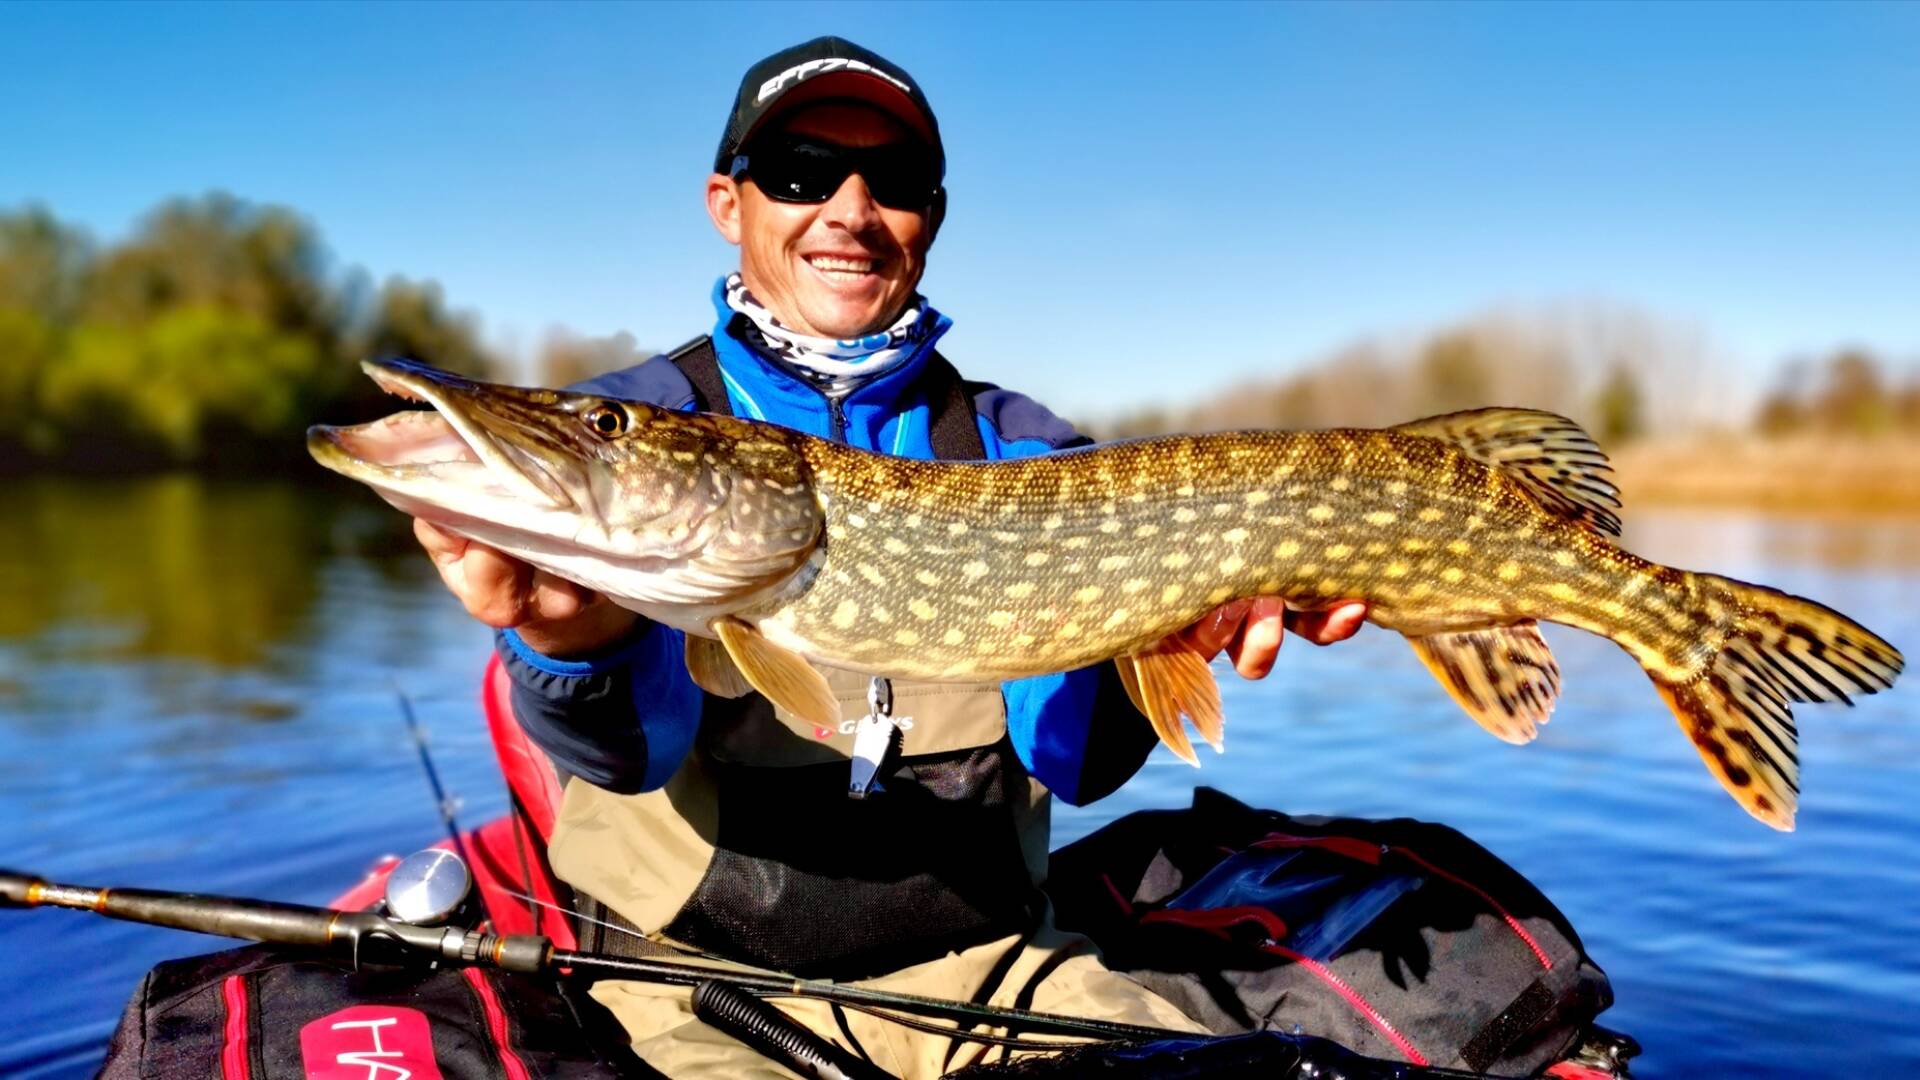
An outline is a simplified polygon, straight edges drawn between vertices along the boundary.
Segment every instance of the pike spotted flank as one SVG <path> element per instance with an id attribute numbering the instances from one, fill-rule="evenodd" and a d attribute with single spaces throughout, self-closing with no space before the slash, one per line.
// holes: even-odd
<path id="1" fill-rule="evenodd" d="M 1712 773 L 1753 817 L 1790 830 L 1799 792 L 1793 703 L 1839 701 L 1890 687 L 1904 660 L 1890 644 L 1832 609 L 1764 587 L 1650 563 L 1616 546 L 1618 502 L 1603 454 L 1577 426 L 1555 414 L 1486 408 L 1375 430 L 1237 433 L 1148 439 L 996 463 L 925 462 L 865 452 L 770 425 L 590 396 L 482 384 L 408 362 L 365 365 L 384 389 L 434 406 L 352 428 L 312 428 L 308 448 L 324 466 L 371 485 L 393 505 L 599 591 L 645 616 L 688 632 L 687 664 L 699 685 L 726 696 L 754 690 L 822 727 L 839 721 L 838 705 L 813 663 L 909 680 L 1001 681 L 1114 661 L 1132 697 L 1173 752 L 1195 761 L 1182 718 L 1217 748 L 1223 726 L 1218 691 L 1206 661 L 1164 639 L 1227 599 L 1270 594 L 1304 609 L 1351 597 L 1370 603 L 1370 621 L 1403 634 L 1456 703 L 1497 738 L 1525 743 L 1552 712 L 1561 680 L 1537 623 L 1562 622 L 1612 639 L 1642 664 Z"/>

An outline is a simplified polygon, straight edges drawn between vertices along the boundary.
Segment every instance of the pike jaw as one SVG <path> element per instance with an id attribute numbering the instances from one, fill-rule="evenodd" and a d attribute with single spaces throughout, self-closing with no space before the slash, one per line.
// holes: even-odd
<path id="1" fill-rule="evenodd" d="M 591 588 L 654 619 L 705 633 L 707 619 L 748 605 L 790 582 L 816 546 L 823 522 L 802 457 L 786 443 L 755 435 L 739 421 L 666 410 L 635 402 L 481 383 L 405 360 L 363 363 L 362 367 L 386 392 L 432 405 L 353 427 L 316 426 L 308 430 L 308 450 L 321 465 L 368 485 L 401 510 Z"/>

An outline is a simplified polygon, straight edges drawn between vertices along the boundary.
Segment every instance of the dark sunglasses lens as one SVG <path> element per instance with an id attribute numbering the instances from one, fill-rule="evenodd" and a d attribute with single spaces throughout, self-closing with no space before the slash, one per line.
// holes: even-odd
<path id="1" fill-rule="evenodd" d="M 777 200 L 795 202 L 821 202 L 831 197 L 850 172 L 849 162 L 833 148 L 812 144 L 800 143 L 775 145 L 750 155 L 750 174 L 764 193 Z"/>
<path id="2" fill-rule="evenodd" d="M 939 181 L 932 156 L 920 147 L 882 147 L 858 150 L 807 142 L 780 142 L 758 149 L 749 155 L 749 174 L 764 193 L 775 200 L 802 203 L 822 202 L 833 196 L 852 171 L 860 171 L 877 203 L 896 209 L 922 209 L 931 204 Z"/>
<path id="3" fill-rule="evenodd" d="M 861 166 L 861 172 L 875 201 L 889 208 L 915 210 L 931 205 L 938 183 L 932 157 L 922 149 L 882 147 L 868 152 L 867 159 Z"/>

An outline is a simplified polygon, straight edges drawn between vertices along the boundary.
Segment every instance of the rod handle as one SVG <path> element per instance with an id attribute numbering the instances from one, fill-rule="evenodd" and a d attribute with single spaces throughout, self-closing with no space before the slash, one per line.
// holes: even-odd
<path id="1" fill-rule="evenodd" d="M 29 894 L 35 884 L 41 884 L 40 879 L 18 871 L 0 869 L 0 908 L 22 908 L 32 906 L 29 900 Z"/>

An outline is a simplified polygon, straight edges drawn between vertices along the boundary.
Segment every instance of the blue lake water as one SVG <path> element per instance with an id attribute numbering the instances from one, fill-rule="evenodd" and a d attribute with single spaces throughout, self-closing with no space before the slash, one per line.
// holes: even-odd
<path id="1" fill-rule="evenodd" d="M 404 689 L 433 733 L 433 754 L 472 824 L 501 812 L 506 800 L 477 711 L 478 677 L 490 639 L 443 591 L 396 515 L 357 491 L 171 478 L 130 483 L 0 480 L 0 864 L 75 883 L 191 889 L 323 904 L 382 854 L 410 852 L 441 835 L 431 798 L 400 718 L 395 688 Z M 1614 982 L 1618 1002 L 1604 1020 L 1646 1044 L 1638 1076 L 1920 1074 L 1920 684 L 1908 682 L 1853 709 L 1801 706 L 1803 798 L 1797 834 L 1779 835 L 1750 820 L 1712 781 L 1639 670 L 1608 642 L 1549 627 L 1567 684 L 1554 721 L 1532 747 L 1495 742 L 1459 713 L 1396 636 L 1371 628 L 1337 649 L 1289 644 L 1273 677 L 1256 684 L 1225 676 L 1229 751 L 1194 771 L 1162 752 L 1116 797 L 1056 816 L 1056 842 L 1067 842 L 1132 809 L 1184 805 L 1198 782 L 1287 812 L 1426 817 L 1459 827 L 1532 878 L 1569 916 Z M 1648 557 L 1768 583 L 1837 606 L 1911 652 L 1920 649 L 1920 520 L 1816 521 L 1738 513 L 1630 512 L 1628 545 Z M 123 1001 L 152 963 L 225 943 L 63 911 L 0 914 L 0 1077 L 90 1076 Z"/>

